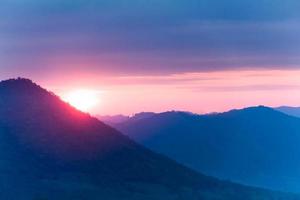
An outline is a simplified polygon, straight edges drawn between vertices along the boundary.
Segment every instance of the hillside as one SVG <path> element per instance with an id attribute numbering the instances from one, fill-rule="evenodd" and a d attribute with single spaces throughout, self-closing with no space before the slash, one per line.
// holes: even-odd
<path id="1" fill-rule="evenodd" d="M 0 83 L 0 175 L 0 199 L 21 200 L 94 200 L 98 199 L 115 200 L 138 200 L 142 199 L 153 200 L 162 199 L 166 200 L 191 199 L 234 199 L 238 200 L 271 199 L 300 199 L 299 196 L 248 187 L 218 180 L 195 172 L 161 155 L 154 153 L 139 145 L 117 131 L 85 113 L 80 112 L 62 101 L 58 97 L 26 79 L 11 79 Z"/>
<path id="2" fill-rule="evenodd" d="M 155 151 L 166 155 L 194 169 L 219 178 L 233 181 L 249 185 L 264 187 L 278 190 L 300 192 L 300 150 L 300 119 L 286 115 L 266 107 L 260 106 L 239 110 L 235 110 L 224 113 L 208 115 L 193 115 L 181 112 L 171 112 L 161 113 L 149 118 L 137 121 L 128 121 L 116 127 L 133 139 Z"/>

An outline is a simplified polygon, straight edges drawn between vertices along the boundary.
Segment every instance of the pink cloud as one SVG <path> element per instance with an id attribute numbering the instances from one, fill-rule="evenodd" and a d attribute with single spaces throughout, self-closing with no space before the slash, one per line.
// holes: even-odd
<path id="1" fill-rule="evenodd" d="M 228 110 L 234 108 L 238 108 L 256 105 L 276 106 L 283 105 L 287 105 L 300 106 L 300 70 L 245 70 L 240 71 L 205 72 L 201 73 L 189 73 L 155 76 L 110 76 L 98 74 L 80 73 L 54 77 L 48 79 L 38 80 L 44 86 L 62 95 L 72 90 L 86 88 L 101 92 L 101 104 L 92 112 L 95 114 L 131 114 L 142 111 L 152 111 L 159 112 L 169 110 L 183 110 L 200 113 Z"/>

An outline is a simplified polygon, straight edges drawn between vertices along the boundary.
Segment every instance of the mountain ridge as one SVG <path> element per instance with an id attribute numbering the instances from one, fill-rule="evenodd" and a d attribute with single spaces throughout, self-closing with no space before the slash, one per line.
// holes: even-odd
<path id="1" fill-rule="evenodd" d="M 184 113 L 173 115 L 163 113 L 159 114 L 154 117 L 142 120 L 137 123 L 133 122 L 128 122 L 115 127 L 121 131 L 140 143 L 155 151 L 166 155 L 196 170 L 201 171 L 209 175 L 245 184 L 287 191 L 300 191 L 297 186 L 300 181 L 300 174 L 297 166 L 300 166 L 300 162 L 295 155 L 297 155 L 300 138 L 300 119 L 285 114 L 264 106 L 259 106 L 210 115 L 199 115 L 191 116 Z"/>
<path id="2" fill-rule="evenodd" d="M 219 180 L 196 172 L 171 160 L 164 156 L 153 152 L 134 142 L 119 132 L 87 114 L 79 111 L 62 101 L 56 96 L 27 79 L 12 79 L 0 83 L 0 177 L 1 199 L 25 200 L 48 199 L 63 200 L 67 199 L 78 200 L 92 200 L 102 198 L 109 200 L 126 199 L 130 200 L 147 199 L 152 200 L 162 199 L 166 200 L 189 199 L 250 199 L 297 199 L 298 195 L 288 194 L 235 184 Z"/>
<path id="3" fill-rule="evenodd" d="M 284 106 L 280 106 L 282 107 L 273 108 L 276 110 L 291 116 L 298 117 L 300 117 L 300 107 L 296 107 Z"/>

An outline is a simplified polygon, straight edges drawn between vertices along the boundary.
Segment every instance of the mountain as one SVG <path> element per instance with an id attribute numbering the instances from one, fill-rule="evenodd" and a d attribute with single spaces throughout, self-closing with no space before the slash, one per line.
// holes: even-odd
<path id="1" fill-rule="evenodd" d="M 157 113 L 151 112 L 141 112 L 139 113 L 138 113 L 134 115 L 131 117 L 130 118 L 131 121 L 134 121 L 148 118 L 153 116 Z"/>
<path id="2" fill-rule="evenodd" d="M 167 112 L 158 114 L 149 118 L 137 121 L 128 121 L 115 127 L 135 140 L 153 150 L 168 156 L 185 165 L 203 173 L 223 179 L 250 185 L 285 191 L 300 192 L 300 119 L 295 117 L 289 116 L 270 108 L 259 106 L 217 114 L 205 115 L 193 115 L 181 112 Z"/>
<path id="3" fill-rule="evenodd" d="M 79 111 L 62 101 L 52 93 L 47 91 L 29 80 L 19 78 L 0 82 L 0 199 L 19 200 L 92 200 L 100 199 L 111 200 L 157 200 L 161 199 L 168 200 L 194 199 L 213 200 L 246 200 L 300 199 L 300 196 L 244 186 L 206 176 L 189 169 L 161 155 L 155 153 L 134 142 L 119 132 L 87 114 Z"/>
<path id="4" fill-rule="evenodd" d="M 276 110 L 284 113 L 291 116 L 300 117 L 300 107 L 293 107 L 284 106 L 276 108 L 275 107 Z"/>
<path id="5" fill-rule="evenodd" d="M 138 120 L 154 116 L 157 113 L 149 112 L 140 112 L 142 113 L 138 113 L 132 116 L 118 115 L 114 115 L 110 116 L 108 115 L 104 116 L 98 115 L 97 118 L 107 124 L 113 126 L 118 124 L 123 123 L 129 120 L 132 121 Z"/>
<path id="6" fill-rule="evenodd" d="M 122 123 L 130 119 L 130 117 L 129 116 L 121 115 L 97 115 L 96 117 L 103 122 L 109 125 L 113 125 L 117 124 Z"/>

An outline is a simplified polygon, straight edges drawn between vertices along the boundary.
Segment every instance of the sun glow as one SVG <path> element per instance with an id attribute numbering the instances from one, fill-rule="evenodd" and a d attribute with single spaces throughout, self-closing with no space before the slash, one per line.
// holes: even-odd
<path id="1" fill-rule="evenodd" d="M 63 97 L 64 100 L 79 110 L 86 112 L 89 111 L 96 106 L 99 102 L 99 92 L 91 90 L 76 90 L 69 93 Z"/>

